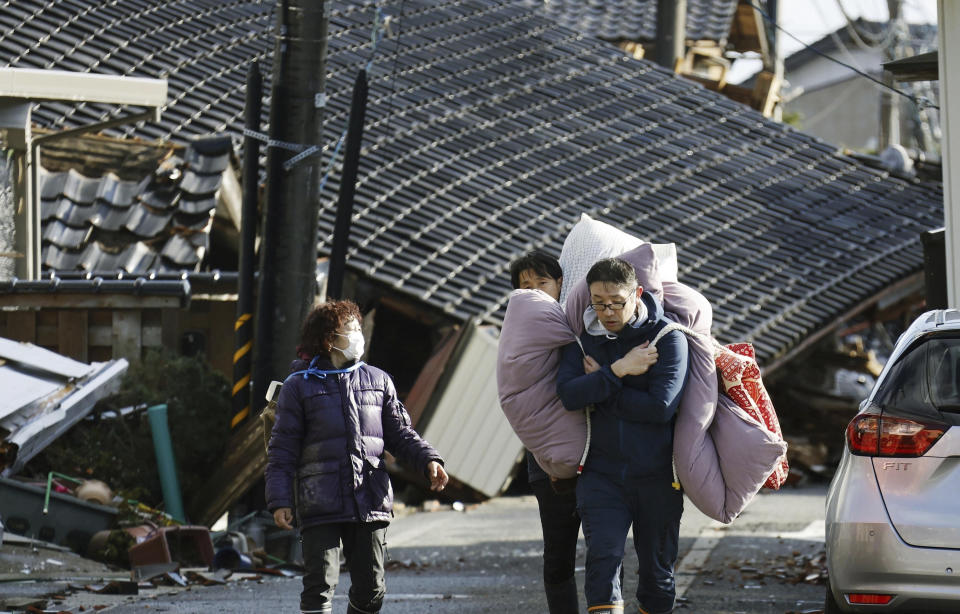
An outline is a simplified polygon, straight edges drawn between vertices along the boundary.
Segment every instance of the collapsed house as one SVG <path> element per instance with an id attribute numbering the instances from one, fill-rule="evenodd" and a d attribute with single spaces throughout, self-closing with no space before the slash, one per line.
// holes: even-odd
<path id="1" fill-rule="evenodd" d="M 942 187 L 939 180 L 885 169 L 875 158 L 848 156 L 828 143 L 768 119 L 748 107 L 560 23 L 539 4 L 497 0 L 392 0 L 334 3 L 330 31 L 324 166 L 348 117 L 350 87 L 357 70 L 372 58 L 367 122 L 348 253 L 346 293 L 368 310 L 374 322 L 368 360 L 392 373 L 420 431 L 442 451 L 454 478 L 486 497 L 507 487 L 523 449 L 498 409 L 494 374 L 496 337 L 510 291 L 508 262 L 536 245 L 558 254 L 567 233 L 583 212 L 651 242 L 678 244 L 680 280 L 702 292 L 714 305 L 714 334 L 722 341 L 752 341 L 768 376 L 773 376 L 851 318 L 922 294 L 920 233 L 942 225 Z M 255 59 L 268 69 L 273 52 L 275 15 L 271 6 L 253 0 L 220 5 L 150 2 L 131 10 L 98 1 L 76 16 L 38 2 L 17 3 L 0 16 L 8 34 L 0 36 L 0 60 L 14 65 L 167 77 L 172 92 L 161 121 L 111 130 L 113 137 L 153 139 L 183 144 L 210 133 L 241 135 L 246 67 Z M 48 129 L 71 128 L 81 117 L 100 117 L 102 106 L 45 104 L 34 110 L 35 122 Z M 331 250 L 340 165 L 336 163 L 320 197 L 319 257 Z M 257 478 L 259 457 L 226 478 L 239 493 Z M 391 16 L 391 32 L 371 49 L 378 9 Z M 45 275 L 64 280 L 77 273 L 58 268 L 59 260 L 48 262 Z M 5 304 L 22 312 L 16 288 L 0 288 Z M 68 263 L 75 252 L 67 245 L 58 252 Z M 191 269 L 204 271 L 213 249 Z M 136 272 L 148 287 L 150 270 Z M 107 36 L 103 23 L 124 37 Z M 65 286 L 51 283 L 51 297 Z"/>

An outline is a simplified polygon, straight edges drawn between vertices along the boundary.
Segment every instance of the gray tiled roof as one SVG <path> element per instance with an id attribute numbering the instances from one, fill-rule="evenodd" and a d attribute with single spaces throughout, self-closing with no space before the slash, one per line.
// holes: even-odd
<path id="1" fill-rule="evenodd" d="M 209 232 L 216 205 L 216 195 L 231 148 L 230 140 L 221 138 L 202 141 L 187 148 L 185 159 L 173 157 L 163 161 L 152 174 L 139 180 L 123 180 L 111 173 L 98 177 L 86 177 L 74 169 L 41 173 L 42 263 L 47 272 L 77 269 L 92 271 L 122 270 L 131 273 L 159 270 L 197 269 L 209 245 Z"/>
<path id="2" fill-rule="evenodd" d="M 371 92 L 348 264 L 356 272 L 459 318 L 477 314 L 495 322 L 502 315 L 509 289 L 507 262 L 536 244 L 558 253 L 564 236 L 583 211 L 649 240 L 679 244 L 681 279 L 702 291 L 714 305 L 715 331 L 722 340 L 755 340 L 761 362 L 769 362 L 842 314 L 923 267 L 918 232 L 942 225 L 942 185 L 895 176 L 843 155 L 827 143 L 768 120 L 753 111 L 646 62 L 629 59 L 605 43 L 587 38 L 517 0 L 382 0 L 378 3 L 393 17 L 394 38 L 382 41 L 370 75 Z M 26 0 L 1 13 L 0 58 L 19 66 L 81 67 L 103 72 L 170 77 L 171 98 L 160 123 L 119 130 L 128 135 L 184 141 L 211 130 L 241 132 L 246 62 L 258 58 L 267 75 L 272 47 L 273 6 L 265 2 L 144 1 L 124 8 L 102 0 L 71 19 L 55 4 Z M 345 123 L 352 79 L 369 55 L 373 1 L 336 2 L 331 28 L 326 142 L 333 143 Z M 34 118 L 48 127 L 68 127 L 110 111 L 95 105 L 41 105 Z M 330 251 L 339 166 L 321 196 L 320 252 Z"/>
<path id="3" fill-rule="evenodd" d="M 644 42 L 654 42 L 656 37 L 657 0 L 522 0 L 526 5 L 543 11 L 546 15 L 560 24 L 589 36 L 612 40 L 621 39 Z M 722 41 L 727 39 L 738 2 L 734 0 L 687 0 L 686 33 L 688 39 Z"/>

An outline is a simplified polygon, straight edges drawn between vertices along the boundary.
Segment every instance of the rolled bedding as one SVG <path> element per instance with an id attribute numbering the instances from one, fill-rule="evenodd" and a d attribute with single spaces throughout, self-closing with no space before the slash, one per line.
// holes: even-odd
<path id="1" fill-rule="evenodd" d="M 582 315 L 590 300 L 585 280 L 580 279 L 568 290 L 565 314 L 558 303 L 538 290 L 517 290 L 511 293 L 500 338 L 497 375 L 501 407 L 521 441 L 548 474 L 559 479 L 575 476 L 586 442 L 586 421 L 584 411 L 566 411 L 556 394 L 556 376 L 561 348 L 583 332 Z M 718 391 L 713 349 L 705 339 L 689 337 L 690 371 L 676 419 L 674 442 L 675 470 L 686 495 L 707 516 L 728 524 L 742 512 L 786 453 L 786 444 Z M 653 245 L 645 243 L 618 256 L 635 267 L 639 283 L 662 301 L 668 318 L 709 337 L 712 318 L 710 303 L 697 291 L 677 281 L 661 280 Z"/>
<path id="2" fill-rule="evenodd" d="M 586 441 L 586 421 L 583 411 L 566 411 L 556 393 L 556 379 L 561 347 L 575 341 L 559 303 L 539 290 L 515 290 L 510 296 L 498 346 L 497 380 L 500 404 L 513 429 L 525 446 L 548 475 L 558 478 L 574 478 Z"/>
<path id="3" fill-rule="evenodd" d="M 674 463 L 677 476 L 687 497 L 706 515 L 720 522 L 729 523 L 742 512 L 786 454 L 786 442 L 738 407 L 734 401 L 719 392 L 713 349 L 706 339 L 688 336 L 689 358 L 689 374 L 677 414 L 674 433 Z M 662 300 L 667 318 L 709 338 L 712 322 L 712 307 L 702 294 L 680 282 L 659 279 L 655 253 L 650 244 L 644 244 L 619 256 L 635 267 L 639 283 Z M 570 328 L 578 336 L 583 330 L 582 315 L 589 302 L 589 292 L 583 279 L 571 290 L 567 300 L 566 314 Z"/>

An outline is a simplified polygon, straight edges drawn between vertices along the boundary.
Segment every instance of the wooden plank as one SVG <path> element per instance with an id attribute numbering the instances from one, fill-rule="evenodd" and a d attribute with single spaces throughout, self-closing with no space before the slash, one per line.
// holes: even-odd
<path id="1" fill-rule="evenodd" d="M 112 350 L 109 346 L 104 347 L 91 347 L 89 350 L 89 362 L 106 362 L 113 359 Z"/>
<path id="2" fill-rule="evenodd" d="M 263 422 L 259 418 L 247 420 L 232 433 L 223 461 L 207 482 L 203 488 L 199 489 L 187 506 L 189 515 L 193 521 L 207 526 L 211 525 L 261 479 L 266 465 L 266 455 L 264 445 Z"/>
<path id="3" fill-rule="evenodd" d="M 49 324 L 38 322 L 36 330 L 36 335 L 35 344 L 44 347 L 56 352 L 59 344 L 59 338 L 57 330 L 58 327 L 54 324 Z"/>
<path id="4" fill-rule="evenodd" d="M 112 348 L 113 342 L 113 338 L 112 315 L 110 324 L 90 324 L 88 327 L 88 347 L 99 347 Z"/>
<path id="5" fill-rule="evenodd" d="M 208 330 L 207 359 L 213 368 L 232 381 L 233 375 L 233 356 L 236 349 L 235 334 L 236 303 L 230 302 L 212 302 L 210 315 L 208 321 Z"/>
<path id="6" fill-rule="evenodd" d="M 144 325 L 141 330 L 142 334 L 142 345 L 146 348 L 158 348 L 163 346 L 163 333 L 162 328 L 158 325 Z"/>
<path id="7" fill-rule="evenodd" d="M 113 312 L 113 350 L 112 354 L 114 358 L 125 358 L 131 361 L 140 361 L 142 348 L 141 333 L 141 315 L 139 310 L 118 310 Z"/>
<path id="8" fill-rule="evenodd" d="M 181 308 L 181 298 L 176 296 L 151 296 L 111 295 L 107 296 L 85 293 L 72 293 L 62 292 L 54 294 L 0 294 L 0 307 L 39 308 L 126 309 L 161 308 Z"/>
<path id="9" fill-rule="evenodd" d="M 163 346 L 163 324 L 162 311 L 159 309 L 146 309 L 141 312 L 142 320 L 142 343 L 145 348 L 158 348 Z"/>
<path id="10" fill-rule="evenodd" d="M 173 351 L 178 351 L 178 345 L 180 321 L 181 313 L 179 309 L 162 309 L 161 314 L 162 342 L 162 346 Z"/>
<path id="11" fill-rule="evenodd" d="M 7 313 L 7 324 L 4 336 L 12 340 L 32 343 L 36 343 L 36 311 L 31 309 L 5 312 Z"/>
<path id="12" fill-rule="evenodd" d="M 112 311 L 109 309 L 92 309 L 88 311 L 88 323 L 91 328 L 95 326 L 112 326 Z"/>
<path id="13" fill-rule="evenodd" d="M 58 353 L 83 362 L 88 362 L 88 315 L 86 310 L 59 310 L 58 315 L 58 325 L 57 329 L 58 339 Z"/>
<path id="14" fill-rule="evenodd" d="M 749 0 L 741 0 L 738 6 L 732 23 L 728 41 L 732 49 L 740 52 L 751 51 L 758 52 L 766 57 L 767 49 L 765 26 L 762 18 L 753 6 Z"/>
<path id="15" fill-rule="evenodd" d="M 774 73 L 766 71 L 762 71 L 756 75 L 752 102 L 751 106 L 762 113 L 766 118 L 772 115 L 774 106 L 779 99 L 779 93 L 781 81 Z"/>
<path id="16" fill-rule="evenodd" d="M 404 401 L 413 426 L 417 426 L 423 412 L 433 395 L 453 352 L 467 327 L 462 326 L 450 331 L 440 343 L 434 353 L 426 362 Z"/>

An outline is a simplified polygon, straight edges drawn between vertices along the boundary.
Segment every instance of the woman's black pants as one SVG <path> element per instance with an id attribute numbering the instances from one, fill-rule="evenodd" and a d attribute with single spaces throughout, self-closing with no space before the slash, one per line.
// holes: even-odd
<path id="1" fill-rule="evenodd" d="M 339 577 L 341 544 L 349 567 L 351 584 L 348 595 L 350 604 L 348 612 L 360 614 L 374 614 L 380 611 L 385 594 L 384 568 L 385 540 L 388 521 L 363 523 L 357 522 L 321 524 L 303 529 L 301 535 L 306 573 L 303 579 L 304 588 L 301 597 L 301 612 L 307 613 L 329 614 L 332 610 L 333 598 Z"/>
<path id="2" fill-rule="evenodd" d="M 551 614 L 562 614 L 579 611 L 576 584 L 574 577 L 578 539 L 580 527 L 580 518 L 576 509 L 576 496 L 573 490 L 561 494 L 555 493 L 548 479 L 529 482 L 538 502 L 544 542 L 543 573 L 545 590 Z"/>

